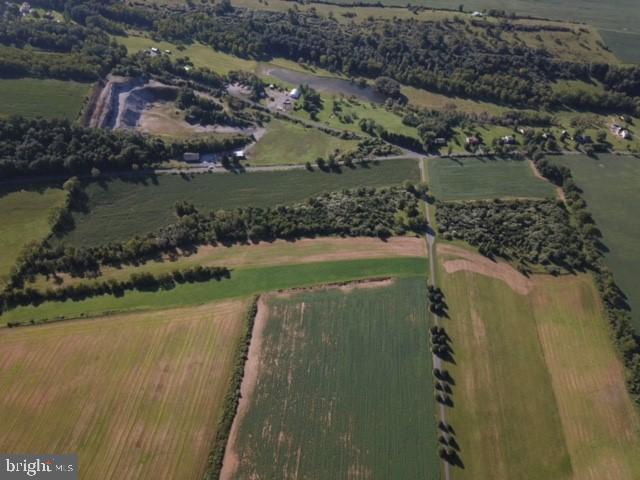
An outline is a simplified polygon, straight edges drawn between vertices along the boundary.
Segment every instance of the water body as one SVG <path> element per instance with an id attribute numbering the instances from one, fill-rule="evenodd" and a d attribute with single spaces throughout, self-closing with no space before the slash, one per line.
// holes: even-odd
<path id="1" fill-rule="evenodd" d="M 377 103 L 382 103 L 386 100 L 384 96 L 369 86 L 361 87 L 347 80 L 337 78 L 316 76 L 316 75 L 299 72 L 277 67 L 265 67 L 261 73 L 274 77 L 282 81 L 295 85 L 306 84 L 318 91 L 327 93 L 338 94 L 342 93 L 347 96 L 354 96 L 362 100 Z"/>

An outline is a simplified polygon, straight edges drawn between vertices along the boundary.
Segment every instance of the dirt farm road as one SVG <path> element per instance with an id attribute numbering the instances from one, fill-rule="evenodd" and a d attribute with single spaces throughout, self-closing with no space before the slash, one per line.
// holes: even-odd
<path id="1" fill-rule="evenodd" d="M 429 284 L 435 287 L 436 285 L 435 266 L 435 231 L 431 229 L 430 225 L 432 225 L 429 209 L 427 205 L 426 212 L 426 218 L 429 226 L 425 237 L 428 247 L 428 258 L 430 271 L 429 280 L 428 278 Z M 439 418 L 442 423 L 447 424 L 446 413 L 446 407 L 443 403 L 438 403 L 439 409 Z M 423 182 L 427 181 L 425 169 L 425 159 L 420 159 L 419 163 L 421 175 L 421 179 Z M 451 480 L 451 476 L 450 465 L 447 461 L 443 460 L 445 480 Z M 433 354 L 433 363 L 434 369 L 442 369 L 442 361 L 437 355 Z M 438 315 L 429 313 L 433 316 L 435 325 L 440 326 L 440 320 Z"/>

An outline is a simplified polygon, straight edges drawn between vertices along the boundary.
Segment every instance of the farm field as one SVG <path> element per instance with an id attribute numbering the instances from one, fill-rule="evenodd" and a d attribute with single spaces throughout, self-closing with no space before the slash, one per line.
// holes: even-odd
<path id="1" fill-rule="evenodd" d="M 242 388 L 243 396 L 227 449 L 221 479 L 242 478 L 318 479 L 333 478 L 439 478 L 439 461 L 437 454 L 435 411 L 431 373 L 426 296 L 426 279 L 422 277 L 363 285 L 269 296 L 260 306 Z"/>
<path id="2" fill-rule="evenodd" d="M 150 310 L 198 305 L 212 301 L 231 298 L 245 298 L 254 294 L 289 288 L 310 286 L 322 284 L 391 276 L 407 277 L 427 274 L 427 260 L 423 257 L 397 257 L 331 261 L 300 264 L 239 268 L 233 270 L 230 279 L 203 283 L 181 284 L 170 290 L 148 291 L 128 291 L 122 297 L 106 296 L 99 296 L 80 301 L 50 302 L 36 306 L 21 307 L 5 312 L 0 318 L 0 322 L 24 322 L 103 315 L 119 312 Z"/>
<path id="3" fill-rule="evenodd" d="M 637 275 L 640 268 L 640 224 L 632 219 L 637 219 L 637 206 L 640 201 L 640 159 L 630 156 L 600 155 L 596 160 L 585 155 L 579 156 L 553 157 L 553 162 L 569 167 L 576 183 L 583 191 L 583 195 L 594 218 L 603 235 L 603 242 L 610 250 L 605 256 L 605 262 L 613 272 L 617 283 L 628 297 L 632 310 L 632 316 L 636 328 L 640 328 L 640 287 L 637 280 Z"/>
<path id="4" fill-rule="evenodd" d="M 545 180 L 536 177 L 529 162 L 523 161 L 470 157 L 472 158 L 443 158 L 431 159 L 427 162 L 430 182 L 432 192 L 436 199 L 444 201 L 501 198 L 546 198 L 555 196 L 555 187 Z"/>
<path id="5" fill-rule="evenodd" d="M 74 120 L 78 115 L 93 84 L 48 79 L 20 78 L 18 79 L 0 79 L 0 116 L 19 115 L 29 118 L 40 116 L 48 118 L 62 118 L 70 120 Z"/>
<path id="6" fill-rule="evenodd" d="M 52 187 L 41 190 L 32 190 L 8 191 L 0 188 L 0 252 L 0 287 L 6 281 L 10 270 L 22 249 L 28 242 L 41 240 L 50 233 L 49 216 L 54 208 L 63 204 L 66 193 L 61 189 Z"/>
<path id="7" fill-rule="evenodd" d="M 446 364 L 454 380 L 454 407 L 449 410 L 448 419 L 456 430 L 465 469 L 454 469 L 453 479 L 571 478 L 594 479 L 605 478 L 632 479 L 640 476 L 640 417 L 625 389 L 623 369 L 612 344 L 597 291 L 591 277 L 585 274 L 556 277 L 545 275 L 523 276 L 505 263 L 497 263 L 463 249 L 446 244 L 439 244 L 438 280 L 447 298 L 450 319 L 445 324 L 455 352 L 455 364 Z"/>
<path id="8" fill-rule="evenodd" d="M 640 33 L 640 11 L 635 0 L 613 0 L 609 2 L 596 2 L 592 0 L 572 0 L 561 2 L 553 0 L 469 0 L 464 3 L 464 10 L 469 12 L 486 9 L 501 9 L 519 14 L 559 20 L 567 20 L 585 22 L 603 29 L 622 30 Z M 427 7 L 457 10 L 460 3 L 452 0 L 429 0 Z M 383 5 L 396 6 L 406 6 L 407 4 L 424 5 L 423 0 L 382 0 Z M 338 3 L 352 3 L 351 0 L 339 0 Z"/>
<path id="9" fill-rule="evenodd" d="M 343 152 L 354 150 L 357 146 L 358 140 L 344 140 L 322 132 L 314 128 L 306 128 L 301 125 L 274 119 L 267 124 L 267 131 L 263 137 L 247 151 L 247 157 L 251 165 L 270 165 L 314 163 L 318 157 L 326 158 L 336 150 Z"/>
<path id="10" fill-rule="evenodd" d="M 297 264 L 344 260 L 427 256 L 426 244 L 423 238 L 413 237 L 392 237 L 383 241 L 377 238 L 361 237 L 356 238 L 321 237 L 312 239 L 302 239 L 294 241 L 278 240 L 256 244 L 225 246 L 199 246 L 197 253 L 163 261 L 151 261 L 139 266 L 125 266 L 121 268 L 102 268 L 101 280 L 112 279 L 126 280 L 132 273 L 148 272 L 157 275 L 198 265 L 209 266 L 223 265 L 229 268 L 239 268 Z M 49 287 L 57 288 L 53 281 L 47 281 L 41 275 L 36 282 L 32 284 L 34 288 L 44 289 Z M 85 282 L 91 283 L 85 279 L 65 276 L 63 285 Z"/>
<path id="11" fill-rule="evenodd" d="M 601 30 L 600 33 L 605 43 L 616 55 L 623 63 L 640 63 L 640 51 L 637 46 L 640 44 L 640 32 L 632 33 L 608 30 Z"/>
<path id="12" fill-rule="evenodd" d="M 62 241 L 67 244 L 81 246 L 98 245 L 110 241 L 127 240 L 136 235 L 144 234 L 175 221 L 174 210 L 175 202 L 183 200 L 189 201 L 204 211 L 252 206 L 266 207 L 301 201 L 324 192 L 364 186 L 377 187 L 399 184 L 406 180 L 418 181 L 419 177 L 417 161 L 408 159 L 381 162 L 377 165 L 370 163 L 369 168 L 343 169 L 341 173 L 323 173 L 316 168 L 314 172 L 303 170 L 278 171 L 242 174 L 206 174 L 189 176 L 169 175 L 116 179 L 90 183 L 87 187 L 89 214 L 74 214 L 76 226 Z"/>
<path id="13" fill-rule="evenodd" d="M 246 300 L 234 300 L 189 308 L 66 322 L 40 326 L 0 330 L 0 388 L 3 393 L 0 399 L 0 449 L 5 452 L 46 451 L 77 452 L 82 479 L 125 478 L 152 479 L 199 478 L 203 475 L 229 385 L 238 346 L 245 329 Z"/>

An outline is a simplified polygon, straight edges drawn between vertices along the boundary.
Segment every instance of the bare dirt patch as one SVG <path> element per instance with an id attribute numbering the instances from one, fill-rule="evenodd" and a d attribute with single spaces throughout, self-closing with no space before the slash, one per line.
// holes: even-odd
<path id="1" fill-rule="evenodd" d="M 438 244 L 438 253 L 446 256 L 459 257 L 443 261 L 443 266 L 447 273 L 454 273 L 460 271 L 467 271 L 487 276 L 498 279 L 509 285 L 512 290 L 522 295 L 526 295 L 530 293 L 533 287 L 532 281 L 528 278 L 503 261 L 493 261 L 485 257 L 451 245 Z"/>
<path id="2" fill-rule="evenodd" d="M 241 397 L 238 406 L 237 412 L 233 422 L 224 456 L 222 469 L 220 475 L 220 480 L 232 479 L 239 465 L 239 456 L 236 445 L 239 426 L 248 410 L 250 402 L 258 380 L 263 338 L 263 333 L 269 318 L 269 309 L 267 301 L 267 295 L 262 295 L 258 302 L 256 315 L 247 359 L 245 366 L 243 380 L 241 386 Z"/>

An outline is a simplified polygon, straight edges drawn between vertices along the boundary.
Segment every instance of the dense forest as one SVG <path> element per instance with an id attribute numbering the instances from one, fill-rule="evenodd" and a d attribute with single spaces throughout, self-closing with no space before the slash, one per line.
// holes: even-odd
<path id="1" fill-rule="evenodd" d="M 124 48 L 111 42 L 107 33 L 124 34 L 127 28 L 147 30 L 150 35 L 179 43 L 202 42 L 222 51 L 246 58 L 265 59 L 280 57 L 315 65 L 353 77 L 385 78 L 434 91 L 521 106 L 553 108 L 565 105 L 577 108 L 640 113 L 640 67 L 560 61 L 543 48 L 534 48 L 505 40 L 503 33 L 528 27 L 505 19 L 495 23 L 458 17 L 436 21 L 369 18 L 341 23 L 332 18 L 318 15 L 313 9 L 303 13 L 294 7 L 287 12 L 254 11 L 232 7 L 229 2 L 193 4 L 178 15 L 166 8 L 132 7 L 116 1 L 36 0 L 32 4 L 61 11 L 74 22 L 57 23 L 51 20 L 22 20 L 10 15 L 0 22 L 0 43 L 9 47 L 29 46 L 62 54 L 55 62 L 47 62 L 41 53 L 30 50 L 8 49 L 0 64 L 3 75 L 34 75 L 91 80 L 126 62 Z M 551 85 L 558 80 L 600 81 L 605 87 L 605 92 L 589 92 L 582 90 L 555 91 Z M 384 89 L 387 95 L 397 99 L 400 91 Z M 395 84 L 386 81 L 382 87 Z"/>
<path id="2" fill-rule="evenodd" d="M 529 200 L 510 201 L 494 200 L 459 203 L 438 203 L 436 213 L 439 231 L 445 239 L 456 239 L 463 240 L 478 248 L 481 254 L 491 257 L 499 256 L 519 262 L 520 268 L 526 270 L 528 264 L 554 265 L 571 271 L 584 269 L 588 266 L 583 247 L 583 239 L 576 229 L 571 226 L 569 215 L 563 204 L 552 200 L 537 201 Z"/>

